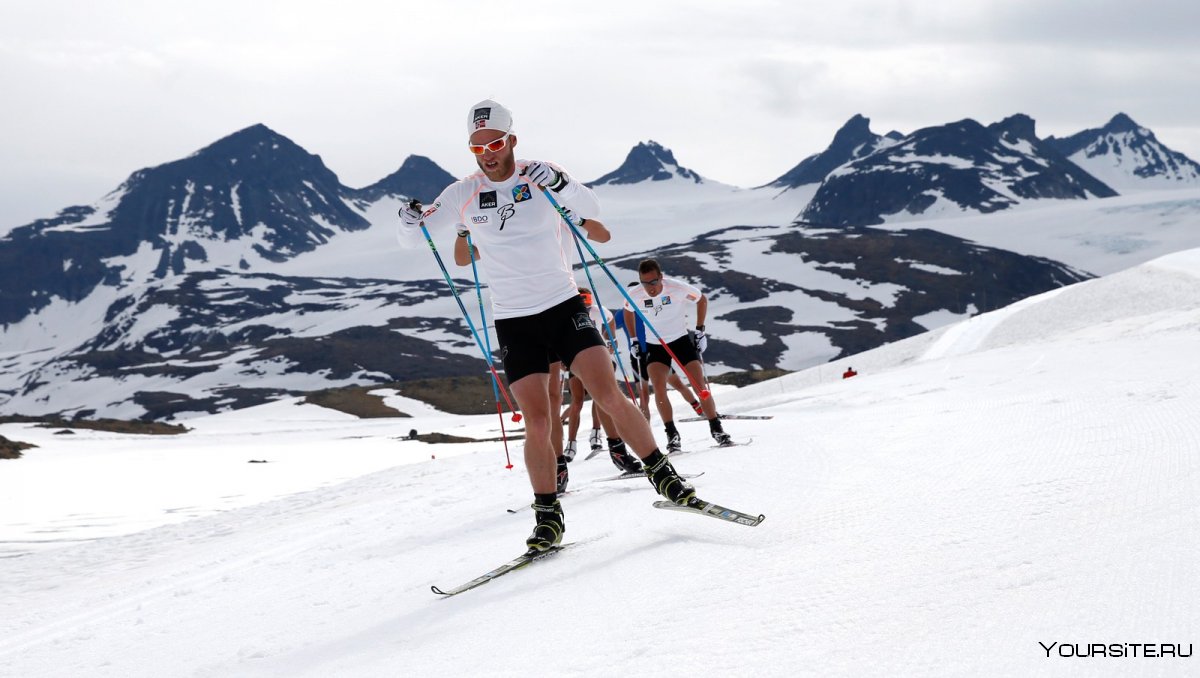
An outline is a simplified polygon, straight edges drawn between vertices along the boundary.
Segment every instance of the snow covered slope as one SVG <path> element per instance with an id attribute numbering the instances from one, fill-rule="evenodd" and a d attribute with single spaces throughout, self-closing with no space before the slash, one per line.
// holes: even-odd
<path id="1" fill-rule="evenodd" d="M 601 458 L 572 464 L 574 493 L 565 498 L 568 539 L 583 542 L 573 550 L 451 600 L 436 599 L 428 589 L 472 578 L 520 551 L 530 516 L 505 512 L 531 500 L 523 471 L 504 469 L 498 442 L 430 446 L 393 439 L 411 428 L 484 436 L 498 428 L 494 417 L 448 418 L 428 412 L 393 422 L 337 420 L 300 407 L 239 421 L 217 416 L 185 436 L 137 444 L 112 436 L 60 436 L 18 425 L 0 426 L 0 434 L 41 444 L 0 473 L 0 539 L 7 542 L 0 588 L 0 675 L 201 676 L 529 675 L 531 662 L 549 661 L 558 675 L 908 675 L 1191 675 L 1196 657 L 1064 658 L 1093 644 L 1192 652 L 1200 627 L 1200 570 L 1194 565 L 1200 548 L 1200 369 L 1193 357 L 1200 326 L 1200 250 L 1190 250 L 783 379 L 716 394 L 721 410 L 775 415 L 767 421 L 728 421 L 727 429 L 751 446 L 710 451 L 703 423 L 682 424 L 685 446 L 702 450 L 677 461 L 706 497 L 768 516 L 756 529 L 654 510 L 646 482 L 591 483 L 614 470 Z M 354 454 L 392 452 L 397 465 L 356 479 L 232 510 L 131 534 L 34 550 L 12 542 L 44 535 L 50 516 L 24 511 L 14 487 L 38 487 L 38 505 L 69 489 L 58 481 L 69 466 L 52 461 L 107 450 L 109 464 L 143 479 L 121 486 L 132 504 L 159 482 L 187 482 L 165 468 L 208 456 L 230 474 L 338 475 Z M 62 515 L 58 539 L 87 536 L 89 516 Z M 861 374 L 848 381 L 837 377 L 849 361 Z M 216 482 L 197 474 L 192 487 Z"/>

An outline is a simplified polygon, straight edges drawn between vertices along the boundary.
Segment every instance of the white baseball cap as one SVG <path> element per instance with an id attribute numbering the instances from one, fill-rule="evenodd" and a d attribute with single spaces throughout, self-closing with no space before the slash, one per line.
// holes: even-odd
<path id="1" fill-rule="evenodd" d="M 468 136 L 481 129 L 493 129 L 508 133 L 512 131 L 512 114 L 507 108 L 492 100 L 486 99 L 471 107 L 468 117 Z"/>

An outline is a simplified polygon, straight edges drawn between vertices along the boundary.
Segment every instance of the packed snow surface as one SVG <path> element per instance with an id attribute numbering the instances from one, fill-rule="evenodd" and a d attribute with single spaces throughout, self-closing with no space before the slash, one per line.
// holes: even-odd
<path id="1" fill-rule="evenodd" d="M 517 468 L 504 469 L 504 448 L 497 441 L 436 445 L 404 440 L 410 429 L 489 439 L 499 433 L 497 416 L 452 417 L 397 398 L 413 418 L 363 421 L 292 402 L 191 420 L 187 435 L 153 438 L 82 432 L 69 436 L 25 425 L 0 425 L 0 434 L 40 445 L 18 460 L 0 461 L 0 676 L 173 676 L 624 675 L 787 676 L 934 675 L 1196 675 L 1197 658 L 1064 658 L 1043 648 L 1061 644 L 1168 644 L 1188 653 L 1200 634 L 1200 416 L 1200 250 L 1189 250 L 843 360 L 745 388 L 714 391 L 722 412 L 773 415 L 769 420 L 729 420 L 726 429 L 749 446 L 712 450 L 704 422 L 680 423 L 689 454 L 675 460 L 680 471 L 696 473 L 699 496 L 768 517 L 755 529 L 651 508 L 655 496 L 646 481 L 595 482 L 615 472 L 604 456 L 572 463 L 572 493 L 563 498 L 571 550 L 451 599 L 438 598 L 429 589 L 462 583 L 518 554 L 531 525 L 530 494 L 516 439 L 509 443 Z M 860 376 L 839 378 L 849 364 Z"/>

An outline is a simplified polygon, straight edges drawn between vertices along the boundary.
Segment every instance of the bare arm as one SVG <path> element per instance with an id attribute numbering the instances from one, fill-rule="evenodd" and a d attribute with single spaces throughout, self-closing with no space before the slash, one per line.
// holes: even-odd
<path id="1" fill-rule="evenodd" d="M 455 237 L 454 252 L 454 257 L 455 263 L 459 266 L 465 266 L 470 265 L 472 259 L 470 250 L 473 250 L 474 258 L 477 261 L 480 257 L 479 251 L 477 247 L 473 248 L 469 246 L 467 237 L 463 236 Z"/>
<path id="2" fill-rule="evenodd" d="M 580 225 L 586 233 L 588 239 L 600 243 L 608 242 L 611 238 L 611 234 L 605 225 L 597 219 L 584 219 Z"/>
<path id="3" fill-rule="evenodd" d="M 706 295 L 702 294 L 697 304 L 696 319 L 697 328 L 704 328 L 708 303 Z"/>

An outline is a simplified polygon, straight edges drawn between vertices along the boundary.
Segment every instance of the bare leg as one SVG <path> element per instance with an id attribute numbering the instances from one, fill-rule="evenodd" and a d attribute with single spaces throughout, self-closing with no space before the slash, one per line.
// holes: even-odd
<path id="1" fill-rule="evenodd" d="M 515 398 L 522 411 L 525 428 L 524 458 L 534 494 L 553 494 L 557 491 L 556 476 L 556 461 L 550 439 L 550 419 L 557 410 L 551 410 L 548 389 L 549 374 L 539 373 L 523 377 L 510 385 L 510 392 Z"/>
<path id="2" fill-rule="evenodd" d="M 668 370 L 667 383 L 682 394 L 686 402 L 690 403 L 697 400 L 696 396 L 679 375 L 672 370 Z M 688 370 L 689 375 L 693 374 L 689 363 Z M 704 381 L 693 381 L 693 383 L 702 384 Z"/>
<path id="3" fill-rule="evenodd" d="M 659 363 L 650 363 L 648 369 L 654 389 L 655 402 L 661 418 L 664 423 L 673 422 L 673 409 L 669 400 L 667 382 L 670 371 L 669 366 Z"/>
<path id="4" fill-rule="evenodd" d="M 578 376 L 595 401 L 611 416 L 617 433 L 638 456 L 643 459 L 658 448 L 648 423 L 637 408 L 618 388 L 612 374 L 611 360 L 606 349 L 598 345 L 584 350 L 577 355 L 571 365 L 572 372 Z"/>
<path id="5" fill-rule="evenodd" d="M 649 382 L 645 379 L 640 379 L 638 383 L 639 399 L 638 405 L 646 420 L 649 421 L 651 417 L 649 407 Z"/>
<path id="6" fill-rule="evenodd" d="M 611 438 L 619 437 L 616 433 L 616 428 L 614 423 L 612 417 L 596 404 L 593 398 L 594 407 L 593 408 L 593 415 L 603 430 L 606 437 Z"/>
<path id="7" fill-rule="evenodd" d="M 548 381 L 549 411 L 552 415 L 560 411 L 562 404 L 562 374 L 561 363 L 555 363 L 550 366 Z M 563 425 L 561 417 L 550 416 L 550 442 L 556 458 L 563 457 Z"/>
<path id="8" fill-rule="evenodd" d="M 693 383 L 703 389 L 709 389 L 705 377 L 702 364 L 698 359 L 687 364 L 686 369 Z M 715 404 L 715 400 L 711 395 L 710 390 L 710 396 L 700 401 L 706 419 L 712 419 L 717 416 L 717 408 Z"/>
<path id="9" fill-rule="evenodd" d="M 581 412 L 585 396 L 585 392 L 581 381 L 575 376 L 571 376 L 568 381 L 571 397 L 571 401 L 568 412 L 568 440 L 575 441 L 581 421 Z"/>

